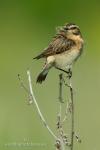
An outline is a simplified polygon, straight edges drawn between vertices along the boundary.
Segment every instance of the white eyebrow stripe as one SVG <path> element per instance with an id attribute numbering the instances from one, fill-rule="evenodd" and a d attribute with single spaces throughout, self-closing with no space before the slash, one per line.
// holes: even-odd
<path id="1" fill-rule="evenodd" d="M 68 27 L 70 29 L 74 27 L 79 28 L 77 25 L 70 25 L 72 26 Z"/>

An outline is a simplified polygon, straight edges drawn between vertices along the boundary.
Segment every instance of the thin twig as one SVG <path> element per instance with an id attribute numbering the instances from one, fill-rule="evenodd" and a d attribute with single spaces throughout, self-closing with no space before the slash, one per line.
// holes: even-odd
<path id="1" fill-rule="evenodd" d="M 71 143 L 70 143 L 70 149 L 73 150 L 73 145 L 74 145 L 74 100 L 73 97 L 74 95 L 73 95 L 72 81 L 71 81 L 72 73 L 71 70 L 69 70 L 69 75 L 67 76 L 69 78 L 69 84 L 64 80 L 64 78 L 63 78 L 63 81 L 66 87 L 67 86 L 69 88 L 70 91 L 70 100 L 71 102 L 68 104 L 67 111 L 66 111 L 66 114 L 68 113 L 68 111 L 71 113 Z M 67 119 L 67 114 L 62 122 L 62 124 Z M 70 73 L 71 73 L 71 74 Z M 71 76 L 70 75 L 71 75 Z"/>
<path id="2" fill-rule="evenodd" d="M 29 85 L 30 93 L 33 101 L 35 105 L 39 116 L 43 124 L 48 130 L 49 132 L 54 138 L 56 141 L 58 139 L 51 129 L 50 128 L 44 118 L 41 112 L 38 104 L 34 94 L 33 92 L 31 78 L 30 71 L 28 70 L 27 69 L 27 73 Z"/>
<path id="3" fill-rule="evenodd" d="M 63 74 L 60 74 L 59 77 L 59 107 L 60 105 L 59 109 L 60 107 L 59 113 L 57 117 L 57 123 L 58 135 L 58 139 L 60 139 L 56 141 L 56 150 L 65 150 L 65 144 L 64 141 L 65 143 L 64 138 L 64 134 L 63 136 L 64 133 L 62 127 L 61 114 L 62 116 L 62 105 L 63 101 L 62 97 L 62 93 L 63 79 Z"/>
<path id="4" fill-rule="evenodd" d="M 70 88 L 69 86 L 70 90 L 71 102 L 71 109 L 72 107 L 71 112 L 71 150 L 73 150 L 74 138 L 74 103 L 73 94 L 73 90 L 72 85 L 71 78 L 69 78 L 69 84 Z"/>
<path id="5" fill-rule="evenodd" d="M 70 104 L 68 100 L 66 108 L 65 115 L 62 121 L 62 124 L 64 124 L 64 123 L 67 119 L 68 116 L 67 116 L 69 112 L 70 107 L 69 109 L 70 105 L 69 107 Z"/>
<path id="6" fill-rule="evenodd" d="M 18 74 L 18 79 L 20 82 L 21 87 L 25 90 L 25 92 L 29 95 L 28 104 L 32 104 L 33 102 L 31 97 L 31 93 L 30 92 L 24 84 L 22 79 L 21 78 L 20 74 Z"/>
<path id="7" fill-rule="evenodd" d="M 59 77 L 59 99 L 60 103 L 63 103 L 62 92 L 63 80 L 63 74 L 60 74 Z"/>
<path id="8" fill-rule="evenodd" d="M 20 74 L 18 74 L 18 79 L 20 82 L 21 87 L 28 93 L 26 94 L 30 94 L 30 92 L 24 84 L 21 78 Z"/>
<path id="9" fill-rule="evenodd" d="M 62 91 L 63 79 L 62 81 L 63 77 L 63 74 L 60 74 L 59 77 L 59 112 L 57 118 L 57 129 L 60 129 L 61 125 L 61 120 L 62 106 L 62 101 L 63 103 L 62 96 Z"/>

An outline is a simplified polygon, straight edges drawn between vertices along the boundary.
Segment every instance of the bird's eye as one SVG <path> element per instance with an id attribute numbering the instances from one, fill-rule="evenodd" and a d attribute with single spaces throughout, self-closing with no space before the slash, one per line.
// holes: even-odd
<path id="1" fill-rule="evenodd" d="M 74 30 L 73 33 L 75 35 L 80 35 L 81 34 L 79 30 Z"/>

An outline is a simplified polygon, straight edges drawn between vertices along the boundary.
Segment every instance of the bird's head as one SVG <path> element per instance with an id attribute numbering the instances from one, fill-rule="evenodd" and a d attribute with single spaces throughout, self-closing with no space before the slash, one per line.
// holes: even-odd
<path id="1" fill-rule="evenodd" d="M 79 28 L 76 24 L 72 23 L 66 23 L 68 24 L 64 24 L 66 25 L 64 26 L 60 29 L 60 33 L 63 32 L 64 33 L 66 37 L 77 36 L 81 36 L 81 33 Z"/>

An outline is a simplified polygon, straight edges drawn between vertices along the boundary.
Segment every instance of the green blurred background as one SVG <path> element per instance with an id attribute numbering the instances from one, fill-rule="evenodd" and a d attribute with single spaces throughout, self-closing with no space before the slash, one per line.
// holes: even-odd
<path id="1" fill-rule="evenodd" d="M 54 150 L 54 141 L 52 137 L 48 132 L 43 126 L 37 114 L 34 106 L 32 107 L 27 104 L 28 98 L 26 93 L 20 86 L 17 76 L 19 72 L 27 86 L 27 77 L 26 72 L 27 68 L 30 68 L 31 72 L 34 91 L 37 98 L 38 102 L 45 117 L 52 129 L 56 132 L 56 119 L 58 108 L 58 76 L 59 72 L 52 69 L 49 74 L 46 82 L 41 85 L 36 84 L 35 82 L 37 74 L 39 73 L 43 64 L 43 60 L 37 61 L 31 59 L 42 51 L 48 44 L 51 40 L 55 33 L 55 28 L 64 24 L 67 22 L 73 22 L 79 25 L 85 41 L 84 52 L 81 58 L 74 67 L 73 72 L 74 100 L 75 98 L 75 129 L 80 135 L 82 139 L 82 144 L 75 143 L 75 150 L 98 150 L 100 147 L 100 89 L 100 1 L 96 0 L 86 1 L 88 0 L 78 0 L 74 1 L 70 0 L 64 0 L 60 1 L 56 0 L 43 0 L 39 1 L 31 0 L 0 0 L 0 69 L 1 67 L 0 76 L 0 144 L 0 149 L 5 150 L 22 150 L 26 149 L 35 150 Z M 26 143 L 31 142 L 35 144 L 32 146 L 20 146 L 20 143 Z"/>

